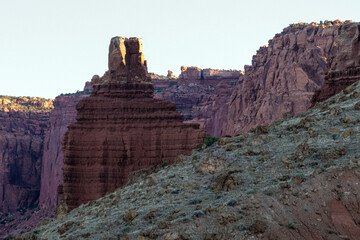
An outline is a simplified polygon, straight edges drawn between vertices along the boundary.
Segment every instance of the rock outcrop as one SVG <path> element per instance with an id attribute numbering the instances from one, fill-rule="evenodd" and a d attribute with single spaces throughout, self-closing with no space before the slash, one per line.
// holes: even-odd
<path id="1" fill-rule="evenodd" d="M 76 108 L 78 112 L 76 118 L 77 122 L 69 126 L 63 140 L 64 162 L 63 175 L 64 184 L 58 188 L 60 199 L 65 201 L 70 208 L 74 208 L 87 201 L 96 199 L 126 184 L 130 172 L 159 165 L 172 163 L 178 154 L 190 154 L 191 150 L 203 141 L 205 133 L 197 124 L 182 124 L 182 117 L 176 110 L 175 104 L 153 98 L 153 86 L 147 72 L 146 62 L 142 50 L 141 39 L 116 37 L 111 40 L 109 51 L 109 69 L 102 78 L 95 78 L 96 83 L 90 97 L 80 100 Z"/>
<path id="2" fill-rule="evenodd" d="M 228 102 L 234 87 L 242 73 L 243 72 L 238 71 L 207 69 L 202 69 L 195 67 L 183 67 L 181 69 L 182 73 L 178 79 L 166 79 L 152 78 L 155 91 L 155 98 L 161 99 L 175 103 L 178 111 L 182 114 L 186 122 L 198 123 L 208 134 L 218 137 L 222 135 L 222 127 L 223 123 L 226 119 Z"/>
<path id="3" fill-rule="evenodd" d="M 327 26 L 314 23 L 310 24 L 296 24 L 291 27 L 285 28 L 281 34 L 276 34 L 274 38 L 270 40 L 268 46 L 261 47 L 253 57 L 252 66 L 245 66 L 245 75 L 240 77 L 238 86 L 231 96 L 227 119 L 222 127 L 223 131 L 223 135 L 232 135 L 249 130 L 254 127 L 263 124 L 269 124 L 277 119 L 281 119 L 285 115 L 293 115 L 304 111 L 310 107 L 314 93 L 323 86 L 325 79 L 325 73 L 327 69 L 328 61 L 337 53 L 337 49 L 339 30 L 343 23 L 339 21 L 327 22 Z M 341 36 L 345 31 L 340 31 Z"/>
<path id="4" fill-rule="evenodd" d="M 62 170 L 63 166 L 63 154 L 61 142 L 64 134 L 66 131 L 68 126 L 76 121 L 76 106 L 80 100 L 90 95 L 92 88 L 91 82 L 87 82 L 83 91 L 72 94 L 59 95 L 54 101 L 54 109 L 50 112 L 49 126 L 47 130 L 44 142 L 44 150 L 42 159 L 41 178 L 41 187 L 39 201 L 39 207 L 43 210 L 45 210 L 52 214 L 54 214 L 58 201 L 57 187 L 63 183 L 63 174 Z"/>
<path id="5" fill-rule="evenodd" d="M 41 164 L 41 160 L 43 152 L 43 139 L 44 139 L 50 112 L 52 105 L 52 100 L 38 98 L 18 97 L 1 96 L 0 127 L 0 219 L 4 213 L 12 213 L 16 211 L 23 211 L 28 208 L 33 208 L 37 206 L 39 193 Z"/>
<path id="6" fill-rule="evenodd" d="M 360 23 L 348 23 L 340 26 L 337 41 L 337 53 L 333 59 L 329 63 L 329 68 L 326 75 L 324 84 L 321 88 L 315 95 L 313 99 L 313 103 L 325 100 L 330 97 L 338 93 L 347 87 L 360 79 Z"/>
<path id="7" fill-rule="evenodd" d="M 181 79 L 194 80 L 198 80 L 219 79 L 235 79 L 239 78 L 242 74 L 240 71 L 236 70 L 223 70 L 213 69 L 207 68 L 209 69 L 203 69 L 196 67 L 192 66 L 192 67 L 181 66 L 181 73 L 179 77 Z"/>

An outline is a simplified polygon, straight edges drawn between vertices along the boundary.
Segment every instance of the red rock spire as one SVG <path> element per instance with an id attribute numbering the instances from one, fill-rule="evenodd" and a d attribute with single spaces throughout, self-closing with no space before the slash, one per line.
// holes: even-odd
<path id="1" fill-rule="evenodd" d="M 109 69 L 102 78 L 93 77 L 94 88 L 90 97 L 82 99 L 77 106 L 77 122 L 69 126 L 63 138 L 64 166 L 63 170 L 64 182 L 58 189 L 60 200 L 64 200 L 70 208 L 74 208 L 87 201 L 96 199 L 126 184 L 130 172 L 159 165 L 163 162 L 172 163 L 177 155 L 184 154 L 190 154 L 192 150 L 204 140 L 205 132 L 199 129 L 199 124 L 182 124 L 182 116 L 176 110 L 175 104 L 153 98 L 153 86 L 148 75 L 146 64 L 142 50 L 141 38 L 128 38 L 116 37 L 111 39 L 109 50 Z"/>
<path id="2" fill-rule="evenodd" d="M 110 79 L 111 81 L 130 82 L 140 82 L 142 81 L 149 82 L 152 80 L 148 75 L 147 66 L 142 49 L 142 40 L 139 38 L 133 38 L 115 37 L 111 39 L 109 47 L 108 63 Z"/>

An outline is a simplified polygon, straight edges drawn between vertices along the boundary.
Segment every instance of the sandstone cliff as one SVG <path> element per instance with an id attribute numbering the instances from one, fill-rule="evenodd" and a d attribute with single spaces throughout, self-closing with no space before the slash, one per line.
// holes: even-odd
<path id="1" fill-rule="evenodd" d="M 69 127 L 63 138 L 64 164 L 63 172 L 64 182 L 59 188 L 60 199 L 65 201 L 71 209 L 90 200 L 96 199 L 124 185 L 127 181 L 129 173 L 133 171 L 158 165 L 172 163 L 178 154 L 190 154 L 191 150 L 202 142 L 205 134 L 196 124 L 182 124 L 182 117 L 176 110 L 175 104 L 153 98 L 153 86 L 147 72 L 146 62 L 142 50 L 141 40 L 137 38 L 129 38 L 116 37 L 111 40 L 109 51 L 109 69 L 102 78 L 96 76 L 93 78 L 94 88 L 90 97 L 80 100 L 77 106 L 77 121 Z"/>
<path id="2" fill-rule="evenodd" d="M 31 207 L 36 207 L 38 202 L 42 152 L 43 154 L 43 140 L 44 138 L 50 111 L 52 107 L 52 100 L 37 98 L 0 96 L 0 150 L 1 154 L 0 159 L 0 217 L 5 213 L 11 213 L 16 210 L 25 209 Z"/>
<path id="3" fill-rule="evenodd" d="M 337 41 L 338 50 L 334 58 L 329 63 L 330 66 L 327 72 L 324 85 L 321 88 L 315 95 L 313 99 L 313 103 L 319 102 L 324 100 L 334 95 L 353 83 L 359 80 L 360 72 L 360 27 L 360 23 L 349 23 L 342 25 L 339 29 L 339 35 Z"/>
<path id="4" fill-rule="evenodd" d="M 90 95 L 92 88 L 91 82 L 87 82 L 83 91 L 73 94 L 59 95 L 54 102 L 54 108 L 50 114 L 49 124 L 44 141 L 44 150 L 42 159 L 41 178 L 41 185 L 39 203 L 40 208 L 47 211 L 52 214 L 53 214 L 58 202 L 57 188 L 63 181 L 63 175 L 62 171 L 63 163 L 63 155 L 61 143 L 63 136 L 66 131 L 68 126 L 76 121 L 76 106 L 81 99 Z"/>
<path id="5" fill-rule="evenodd" d="M 260 124 L 268 124 L 277 119 L 281 119 L 284 115 L 293 115 L 304 111 L 311 106 L 311 101 L 315 92 L 322 87 L 328 62 L 337 52 L 337 46 L 339 30 L 343 23 L 339 21 L 328 22 L 327 26 L 314 23 L 310 24 L 300 24 L 285 28 L 281 34 L 276 34 L 274 38 L 270 40 L 268 46 L 261 47 L 253 57 L 252 66 L 245 66 L 245 75 L 240 77 L 238 86 L 232 94 L 228 111 L 227 119 L 222 127 L 222 135 L 233 135 L 237 133 L 246 131 Z M 341 31 L 340 34 L 345 34 L 345 31 Z"/>
<path id="6" fill-rule="evenodd" d="M 228 101 L 233 89 L 242 73 L 239 71 L 219 70 L 209 69 L 202 69 L 195 67 L 186 67 L 182 66 L 180 77 L 177 79 L 163 79 L 153 78 L 152 81 L 154 85 L 155 93 L 155 98 L 161 99 L 175 103 L 178 111 L 183 115 L 185 122 L 191 122 L 200 124 L 201 128 L 205 130 L 210 135 L 218 137 L 221 135 L 221 128 L 223 123 L 226 119 Z"/>

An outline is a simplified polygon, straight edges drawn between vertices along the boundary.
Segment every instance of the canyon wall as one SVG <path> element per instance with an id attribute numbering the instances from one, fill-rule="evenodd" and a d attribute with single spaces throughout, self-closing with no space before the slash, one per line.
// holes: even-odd
<path id="1" fill-rule="evenodd" d="M 44 151 L 42 159 L 41 182 L 41 187 L 39 201 L 39 205 L 41 209 L 47 209 L 50 211 L 54 212 L 58 202 L 57 188 L 63 181 L 63 175 L 62 171 L 63 163 L 63 153 L 61 143 L 63 136 L 66 131 L 68 126 L 76 121 L 76 106 L 81 99 L 90 95 L 92 88 L 91 82 L 87 82 L 83 91 L 72 94 L 59 95 L 54 101 L 54 108 L 50 115 L 49 125 L 44 142 Z"/>
<path id="2" fill-rule="evenodd" d="M 304 111 L 311 106 L 314 93 L 322 87 L 325 81 L 325 73 L 327 69 L 328 62 L 337 52 L 337 45 L 339 29 L 344 23 L 340 21 L 329 22 L 328 26 L 315 24 L 298 24 L 284 29 L 281 34 L 276 34 L 274 38 L 270 40 L 268 46 L 261 47 L 253 57 L 251 66 L 245 66 L 245 74 L 239 78 L 239 82 L 237 87 L 230 98 L 227 119 L 222 127 L 223 131 L 223 135 L 234 135 L 238 133 L 247 131 L 256 126 L 270 123 L 285 116 L 293 115 Z M 347 24 L 353 23 L 345 22 Z"/>
<path id="3" fill-rule="evenodd" d="M 178 154 L 188 154 L 204 140 L 205 132 L 199 129 L 199 124 L 182 124 L 182 117 L 176 110 L 176 104 L 153 98 L 153 85 L 147 71 L 146 63 L 142 50 L 141 40 L 137 38 L 129 38 L 116 37 L 111 40 L 109 51 L 109 69 L 102 78 L 93 77 L 94 88 L 89 98 L 81 99 L 76 108 L 77 110 L 76 122 L 69 127 L 63 138 L 64 161 L 63 176 L 64 183 L 58 189 L 60 199 L 65 201 L 70 208 L 74 208 L 87 201 L 96 199 L 126 184 L 129 173 L 133 171 L 158 165 L 172 163 Z"/>
<path id="4" fill-rule="evenodd" d="M 40 188 L 40 182 L 41 160 L 43 152 L 43 139 L 44 139 L 50 112 L 52 105 L 52 100 L 48 100 L 40 98 L 16 97 L 1 96 L 0 101 L 0 163 L 0 216 L 5 213 L 12 213 L 17 210 L 36 207 L 38 203 L 38 199 Z"/>

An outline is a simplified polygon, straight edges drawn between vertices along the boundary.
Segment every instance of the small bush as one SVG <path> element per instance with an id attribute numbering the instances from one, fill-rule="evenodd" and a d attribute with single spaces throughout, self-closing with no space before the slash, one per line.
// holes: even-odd
<path id="1" fill-rule="evenodd" d="M 210 146 L 214 144 L 214 143 L 218 141 L 218 138 L 210 136 L 211 135 L 207 135 L 204 140 L 204 144 L 206 144 L 206 146 Z"/>

